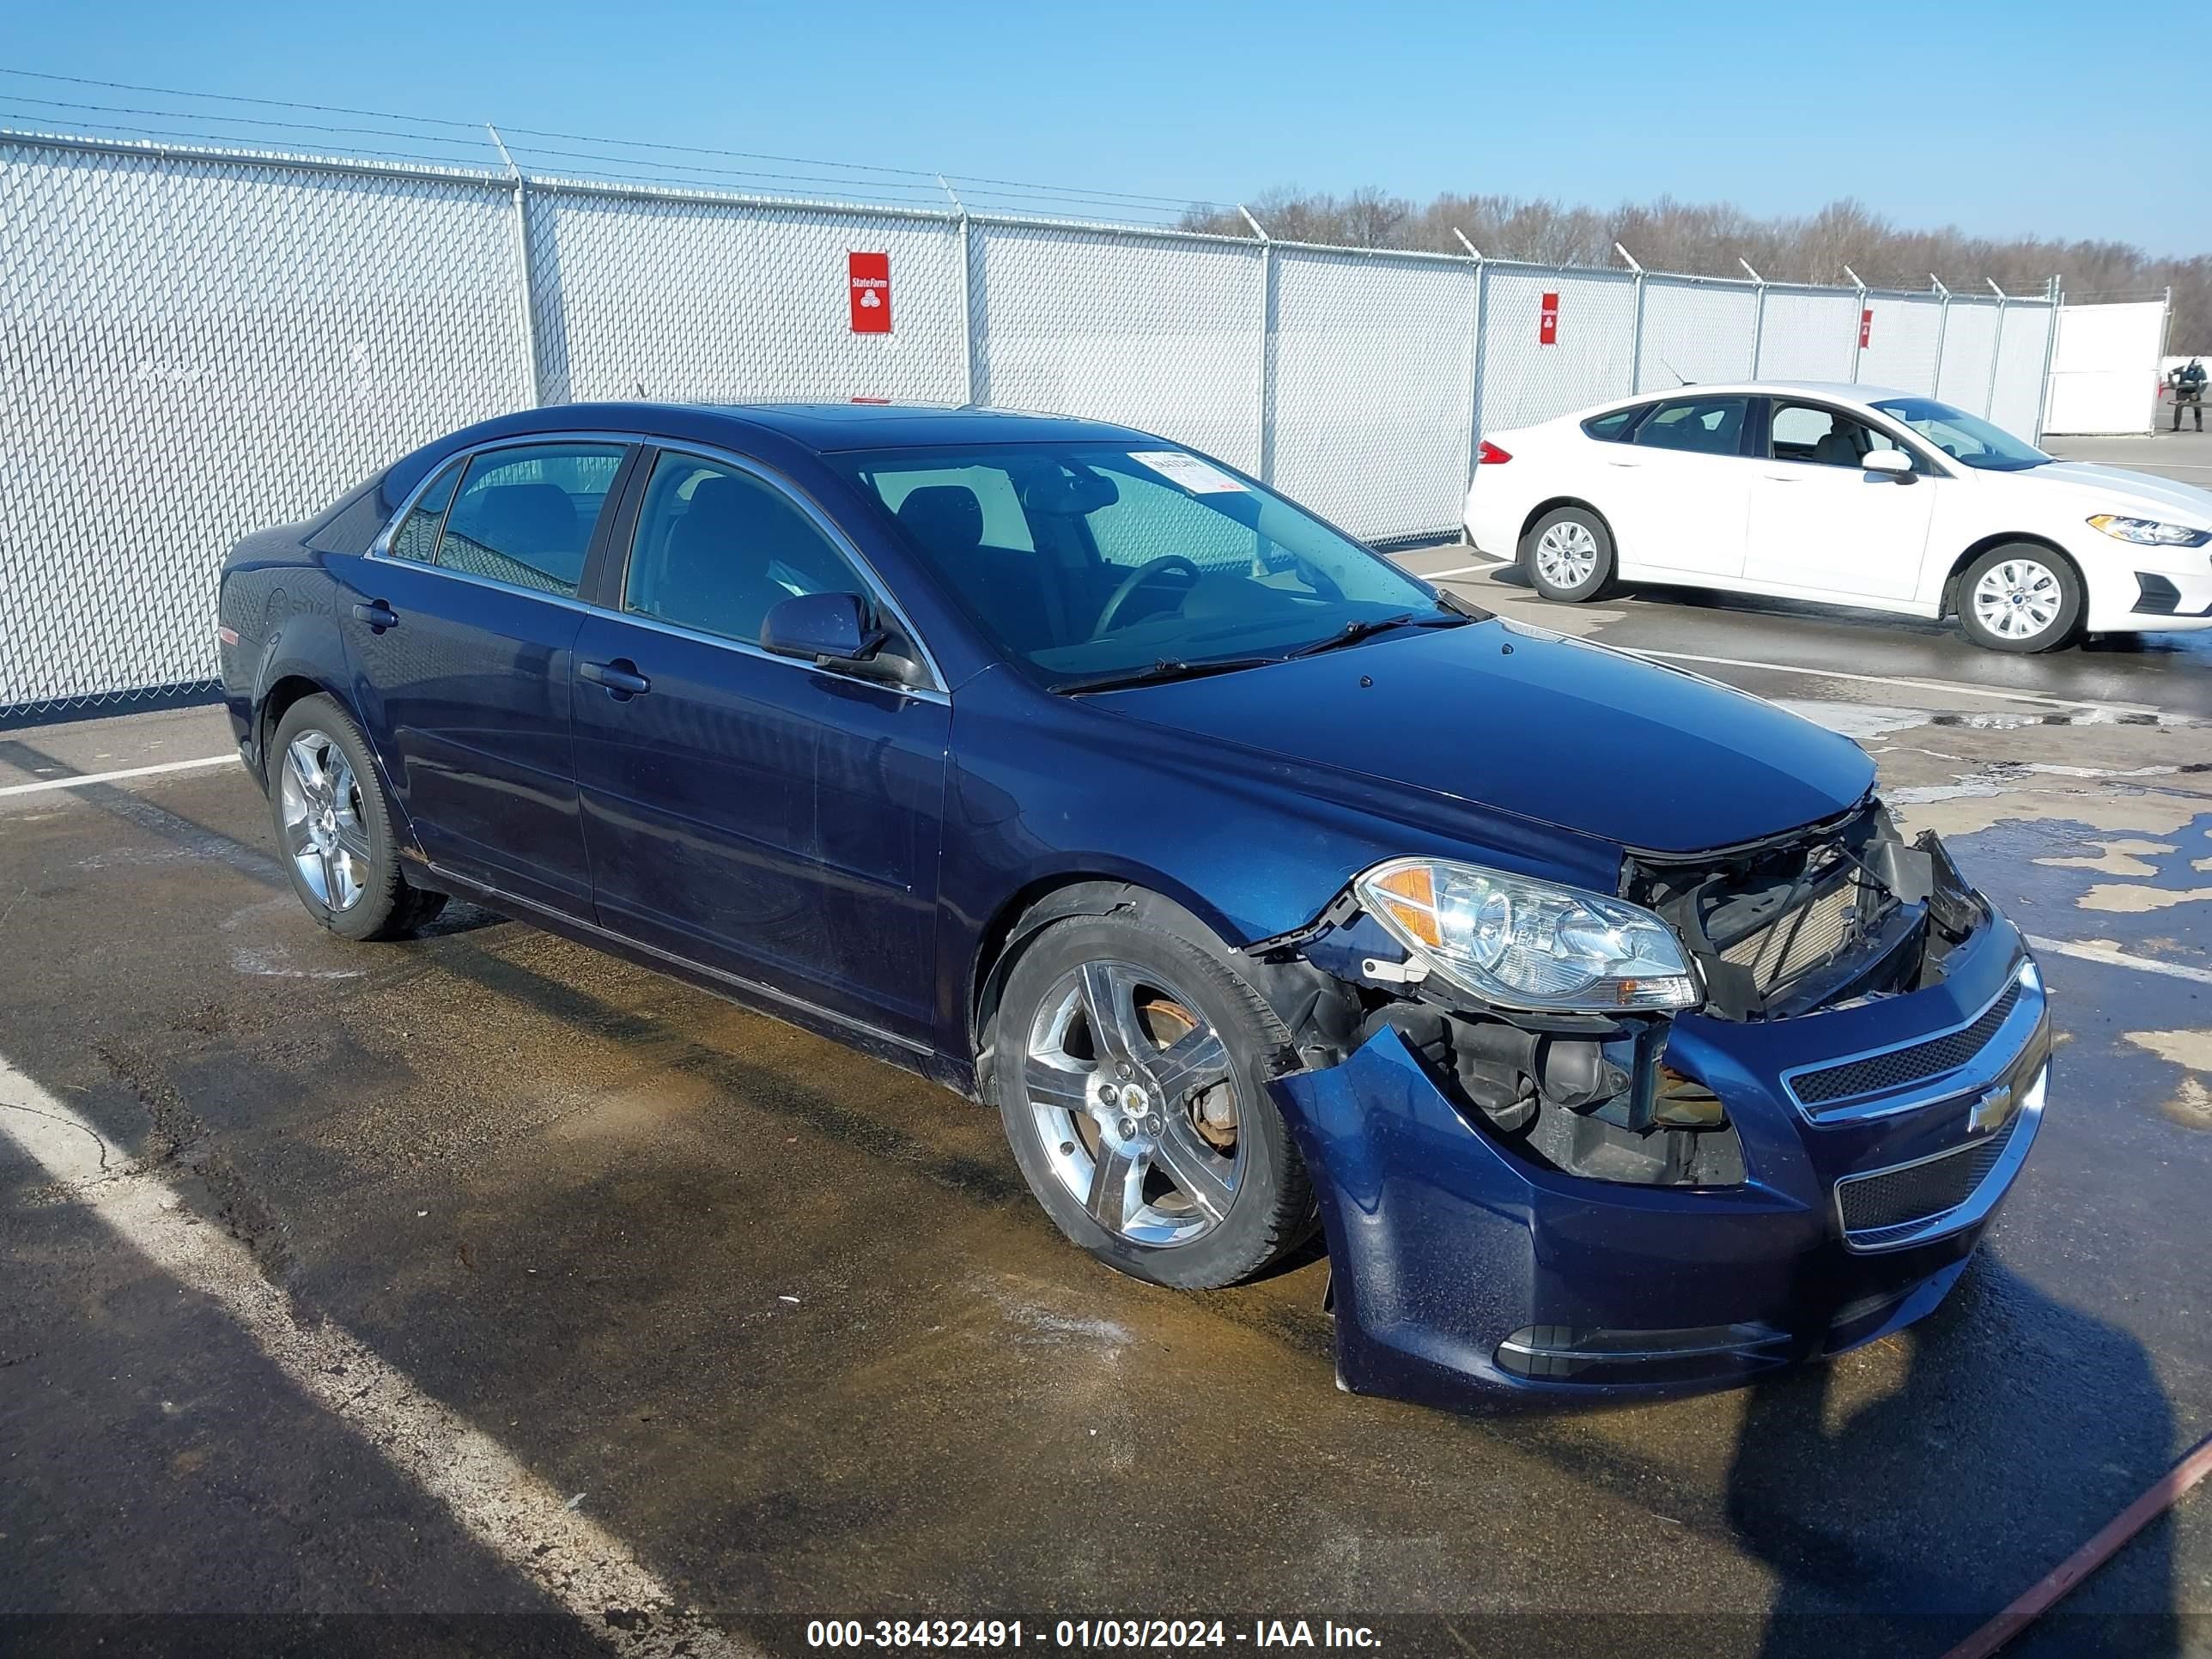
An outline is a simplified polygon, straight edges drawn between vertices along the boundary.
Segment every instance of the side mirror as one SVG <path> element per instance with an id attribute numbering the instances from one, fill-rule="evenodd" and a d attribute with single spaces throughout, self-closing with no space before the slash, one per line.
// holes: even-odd
<path id="1" fill-rule="evenodd" d="M 1909 479 L 1913 474 L 1913 463 L 1908 454 L 1895 449 L 1875 449 L 1869 452 L 1862 459 L 1862 467 L 1866 473 L 1888 476 L 1901 483 Z"/>
<path id="2" fill-rule="evenodd" d="M 871 625 L 866 601 L 853 592 L 822 592 L 787 598 L 773 606 L 763 619 L 760 638 L 762 647 L 772 653 L 823 665 L 860 662 L 873 655 L 887 639 L 884 631 Z"/>

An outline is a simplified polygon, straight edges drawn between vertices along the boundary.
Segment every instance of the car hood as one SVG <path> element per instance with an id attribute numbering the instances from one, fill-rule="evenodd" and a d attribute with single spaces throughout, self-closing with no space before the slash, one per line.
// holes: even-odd
<path id="1" fill-rule="evenodd" d="M 2159 516 L 2200 528 L 2212 528 L 2212 492 L 2128 468 L 2083 462 L 2059 461 L 2012 473 L 1987 473 L 1984 477 L 2016 479 L 2025 483 L 2069 487 L 2080 493 L 2094 496 L 2110 508 L 2136 508 L 2145 516 Z"/>
<path id="2" fill-rule="evenodd" d="M 1851 741 L 1746 693 L 1612 650 L 1498 618 L 1449 629 L 1406 630 L 1323 654 L 1209 678 L 1138 687 L 1086 699 L 1121 715 L 1292 763 L 1358 775 L 1471 802 L 1631 848 L 1686 854 L 1741 843 L 1831 817 L 1858 803 L 1873 785 L 1874 764 Z"/>

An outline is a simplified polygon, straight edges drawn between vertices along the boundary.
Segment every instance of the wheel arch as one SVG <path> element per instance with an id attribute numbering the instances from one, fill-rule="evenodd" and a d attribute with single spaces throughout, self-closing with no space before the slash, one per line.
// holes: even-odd
<path id="1" fill-rule="evenodd" d="M 1337 1030 L 1347 1023 L 1346 992 L 1336 981 L 1304 962 L 1273 963 L 1246 954 L 1235 941 L 1236 931 L 1194 894 L 1182 898 L 1144 877 L 1085 872 L 1042 877 L 1025 886 L 1005 902 L 981 937 L 971 971 L 967 1007 L 969 1051 L 975 1058 L 975 1097 L 990 1099 L 991 1033 L 1006 977 L 1029 939 L 1053 923 L 1071 917 L 1126 914 L 1210 948 L 1255 994 L 1276 1021 L 1285 1069 L 1295 1069 L 1300 1042 L 1317 1030 Z"/>
<path id="2" fill-rule="evenodd" d="M 1571 507 L 1587 512 L 1598 520 L 1613 544 L 1617 564 L 1620 554 L 1619 539 L 1607 514 L 1593 502 L 1577 495 L 1555 495 L 1539 502 L 1527 513 L 1515 537 L 1515 558 L 1521 558 L 1523 546 L 1537 523 L 1547 514 L 1564 507 Z"/>
<path id="3" fill-rule="evenodd" d="M 278 726 L 292 707 L 309 696 L 325 695 L 346 708 L 346 699 L 335 688 L 296 668 L 279 672 L 260 695 L 254 714 L 254 744 L 259 778 L 265 788 L 270 778 L 270 746 Z"/>
<path id="4" fill-rule="evenodd" d="M 1233 951 L 1221 925 L 1145 878 L 1095 870 L 1079 870 L 1039 876 L 1012 893 L 999 907 L 980 934 L 968 976 L 966 1001 L 968 1048 L 976 1061 L 978 1095 L 988 1093 L 988 1032 L 995 1018 L 1006 974 L 1027 940 L 1049 924 L 1069 917 L 1127 913 L 1166 923 L 1215 942 L 1225 953 Z"/>
<path id="5" fill-rule="evenodd" d="M 2087 584 L 2077 559 L 2059 543 L 2046 535 L 2030 532 L 2002 532 L 1982 537 L 1961 551 L 1952 562 L 1945 576 L 1939 599 L 1938 618 L 1954 617 L 1958 612 L 1958 591 L 1965 572 L 1977 559 L 2002 546 L 2017 544 L 2033 546 L 2058 558 L 2072 574 L 2083 596 L 2084 622 L 2087 610 Z"/>
<path id="6" fill-rule="evenodd" d="M 277 727 L 292 708 L 309 696 L 325 695 L 344 712 L 360 731 L 370 763 L 376 770 L 394 829 L 407 847 L 419 853 L 421 846 L 404 803 L 394 787 L 384 758 L 362 716 L 344 691 L 307 671 L 304 665 L 291 663 L 274 672 L 256 705 L 253 726 L 256 775 L 264 791 L 270 787 L 272 760 L 270 750 Z"/>

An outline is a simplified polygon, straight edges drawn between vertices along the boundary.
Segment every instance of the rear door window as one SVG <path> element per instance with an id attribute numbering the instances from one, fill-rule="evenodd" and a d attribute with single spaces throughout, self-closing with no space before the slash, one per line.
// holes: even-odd
<path id="1" fill-rule="evenodd" d="M 609 443 L 552 443 L 500 448 L 473 456 L 440 534 L 435 561 L 438 566 L 501 583 L 574 599 L 594 530 L 625 453 L 624 446 Z"/>
<path id="2" fill-rule="evenodd" d="M 1649 417 L 1636 428 L 1633 440 L 1637 446 L 1725 455 L 1738 454 L 1749 400 L 1744 396 L 1673 398 L 1657 404 Z"/>

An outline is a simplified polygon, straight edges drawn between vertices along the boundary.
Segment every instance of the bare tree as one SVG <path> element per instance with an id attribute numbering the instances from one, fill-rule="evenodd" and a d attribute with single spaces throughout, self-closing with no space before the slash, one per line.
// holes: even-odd
<path id="1" fill-rule="evenodd" d="M 1284 185 L 1254 199 L 1253 210 L 1277 240 L 1369 247 L 1404 247 L 1459 252 L 1455 228 L 1489 255 L 1559 264 L 1617 264 L 1612 248 L 1618 240 L 1650 269 L 1711 276 L 1740 276 L 1739 258 L 1747 258 L 1771 281 L 1843 283 L 1847 264 L 1873 285 L 1925 289 L 1932 275 L 1958 291 L 1980 290 L 1986 277 L 2016 294 L 2040 294 L 2053 274 L 2075 295 L 2151 297 L 2169 286 L 2173 293 L 2172 349 L 2212 352 L 2212 255 L 2157 258 L 2128 244 L 2031 237 L 2005 240 L 1969 236 L 1954 227 L 1918 230 L 1898 227 L 1853 198 L 1832 202 L 1809 216 L 1754 218 L 1731 204 L 1686 204 L 1668 198 L 1601 211 L 1543 198 L 1445 192 L 1423 207 L 1369 185 L 1340 197 Z M 1183 216 L 1185 228 L 1242 236 L 1249 233 L 1239 213 L 1194 208 Z"/>

